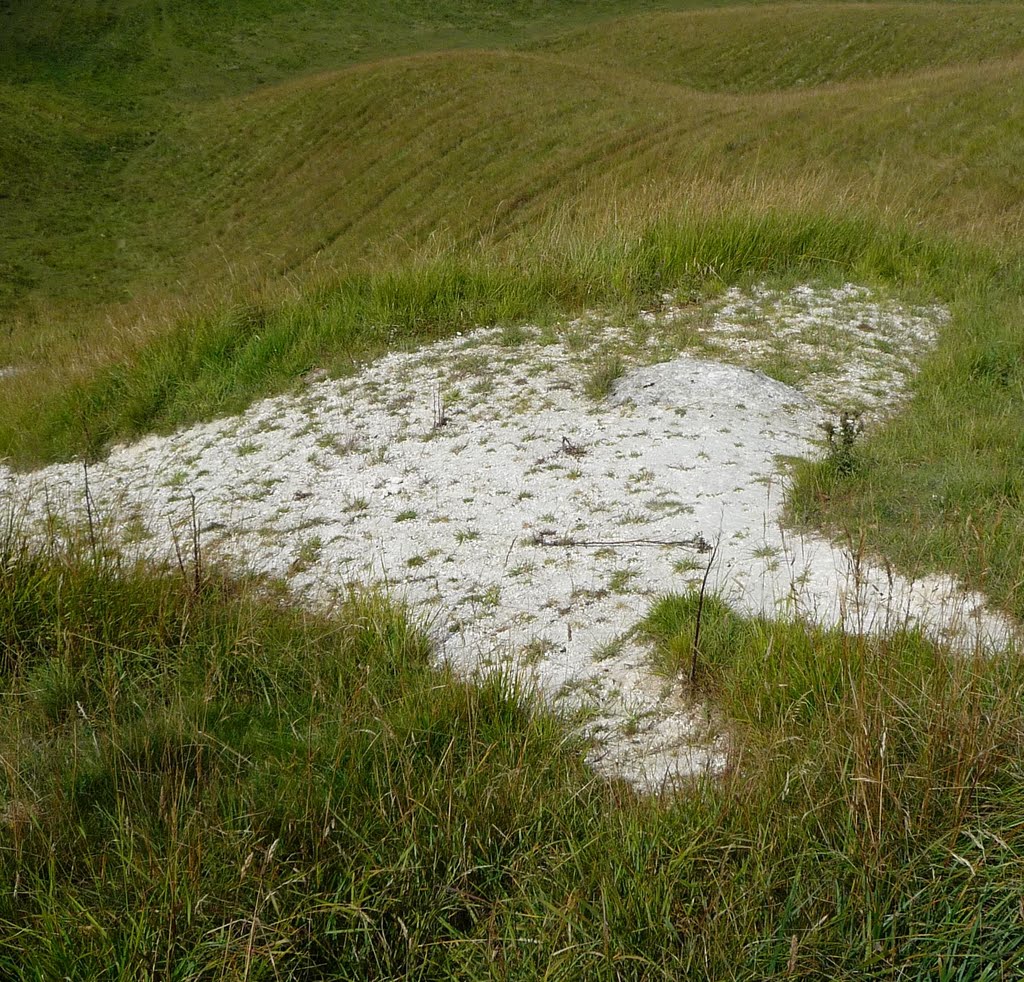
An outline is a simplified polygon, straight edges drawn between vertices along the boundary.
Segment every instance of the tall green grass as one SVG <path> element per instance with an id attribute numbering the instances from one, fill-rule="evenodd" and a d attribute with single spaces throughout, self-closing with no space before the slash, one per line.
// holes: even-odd
<path id="1" fill-rule="evenodd" d="M 1020 467 L 1024 457 L 1024 343 L 1018 326 L 1023 313 L 1019 288 L 967 296 L 953 306 L 953 319 L 938 349 L 912 384 L 912 397 L 894 419 L 872 431 L 853 449 L 852 466 L 841 472 L 829 461 L 798 464 L 789 512 L 796 522 L 832 528 L 844 537 L 865 535 L 871 548 L 896 560 L 904 569 L 916 573 L 938 569 L 953 570 L 967 583 L 1019 617 L 1024 616 L 1024 491 Z"/>
<path id="2" fill-rule="evenodd" d="M 897 418 L 865 435 L 849 473 L 832 473 L 829 463 L 797 465 L 790 514 L 797 523 L 829 527 L 841 538 L 860 541 L 911 573 L 949 570 L 1017 616 L 1024 616 L 1024 527 L 1017 470 L 1020 458 L 1022 360 L 1016 327 L 1022 281 L 1020 263 L 1011 255 L 882 224 L 872 217 L 811 207 L 785 213 L 730 208 L 704 215 L 685 213 L 595 237 L 586 223 L 556 222 L 523 245 L 469 259 L 458 247 L 439 249 L 434 257 L 386 271 L 349 274 L 285 296 L 268 294 L 231 306 L 213 305 L 201 314 L 184 314 L 170 329 L 119 334 L 120 356 L 115 365 L 6 379 L 0 390 L 0 451 L 17 465 L 100 455 L 110 443 L 242 410 L 255 399 L 300 385 L 303 374 L 317 366 L 341 376 L 388 350 L 415 346 L 473 326 L 571 315 L 587 307 L 638 308 L 667 289 L 697 298 L 724 285 L 769 279 L 782 283 L 803 279 L 867 282 L 921 299 L 951 302 L 954 317 L 912 387 L 912 397 Z"/>
<path id="3" fill-rule="evenodd" d="M 945 291 L 954 296 L 960 282 L 1000 274 L 1000 260 L 944 241 L 884 227 L 869 219 L 839 214 L 735 212 L 708 216 L 692 214 L 593 242 L 567 242 L 559 231 L 533 240 L 527 249 L 500 258 L 471 259 L 456 251 L 393 271 L 349 275 L 285 299 L 263 299 L 181 318 L 173 327 L 133 342 L 131 334 L 121 335 L 119 363 L 69 378 L 60 373 L 50 385 L 33 372 L 7 382 L 0 392 L 0 451 L 21 465 L 100 453 L 112 442 L 240 410 L 256 398 L 284 390 L 315 365 L 343 375 L 386 350 L 421 344 L 472 326 L 573 314 L 588 306 L 638 307 L 668 289 L 692 294 L 748 279 L 805 277 L 894 283 L 905 289 Z"/>
<path id="4" fill-rule="evenodd" d="M 951 659 L 911 634 L 875 641 L 736 616 L 718 601 L 706 605 L 701 684 L 732 733 L 731 768 L 719 779 L 693 782 L 680 796 L 645 798 L 595 779 L 582 764 L 583 746 L 508 678 L 472 686 L 430 666 L 426 638 L 380 596 L 353 594 L 328 616 L 305 613 L 276 597 L 269 583 L 229 579 L 185 561 L 181 571 L 160 574 L 79 542 L 30 547 L 10 529 L 0 543 L 0 687 L 6 708 L 0 731 L 0 974 L 21 978 L 649 979 L 654 978 L 1011 978 L 1024 968 L 1021 902 L 1024 734 L 1018 714 L 1024 679 L 1017 659 Z M 648 623 L 670 669 L 692 632 L 693 600 L 676 597 L 657 606 Z"/>

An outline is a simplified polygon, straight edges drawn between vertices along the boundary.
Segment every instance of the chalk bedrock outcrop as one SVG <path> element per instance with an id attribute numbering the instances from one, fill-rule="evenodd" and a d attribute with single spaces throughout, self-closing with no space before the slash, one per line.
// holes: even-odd
<path id="1" fill-rule="evenodd" d="M 346 380 L 311 380 L 301 393 L 261 401 L 242 414 L 118 448 L 88 472 L 93 508 L 121 535 L 160 555 L 172 549 L 171 530 L 188 528 L 194 500 L 205 550 L 285 579 L 312 603 L 323 603 L 352 583 L 382 584 L 428 626 L 440 655 L 463 673 L 511 670 L 528 676 L 554 705 L 583 712 L 581 724 L 593 738 L 592 762 L 598 770 L 650 790 L 723 765 L 728 750 L 707 707 L 685 703 L 674 684 L 654 674 L 631 631 L 658 593 L 685 589 L 704 574 L 700 540 L 719 543 L 711 584 L 742 611 L 799 615 L 862 632 L 915 623 L 952 644 L 1004 644 L 1013 627 L 946 577 L 910 581 L 862 561 L 821 537 L 797 535 L 780 527 L 785 458 L 820 453 L 820 423 L 827 414 L 856 400 L 876 417 L 896 406 L 906 380 L 946 314 L 935 308 L 905 309 L 854 286 L 826 292 L 803 286 L 788 294 L 730 292 L 716 302 L 702 328 L 707 344 L 733 361 L 681 353 L 661 362 L 672 319 L 688 315 L 668 298 L 661 312 L 625 326 L 595 315 L 547 330 L 528 329 L 523 342 L 509 348 L 500 329 L 483 329 L 412 352 L 388 355 Z M 81 516 L 84 473 L 79 465 L 56 465 L 30 475 L 5 474 L 6 495 L 41 519 L 45 507 Z M 755 368 L 777 338 L 789 336 L 805 366 L 821 368 L 823 351 L 843 350 L 840 377 L 827 387 L 819 372 L 805 371 L 803 391 L 770 378 Z M 600 352 L 622 349 L 634 365 L 598 405 L 581 394 L 588 363 Z"/>

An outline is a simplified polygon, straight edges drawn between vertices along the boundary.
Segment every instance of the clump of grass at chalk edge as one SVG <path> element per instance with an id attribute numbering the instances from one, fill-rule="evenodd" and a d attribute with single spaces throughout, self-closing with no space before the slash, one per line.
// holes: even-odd
<path id="1" fill-rule="evenodd" d="M 709 216 L 686 214 L 647 227 L 640 236 L 622 235 L 594 248 L 566 252 L 561 262 L 538 263 L 530 252 L 501 262 L 469 261 L 454 253 L 394 271 L 346 276 L 300 296 L 271 303 L 255 302 L 182 319 L 175 327 L 134 347 L 127 341 L 116 365 L 96 368 L 83 376 L 12 378 L 0 391 L 0 448 L 17 462 L 31 463 L 101 452 L 109 443 L 242 409 L 256 398 L 293 386 L 315 364 L 340 374 L 391 348 L 420 344 L 477 324 L 520 322 L 559 310 L 570 314 L 590 305 L 638 305 L 667 287 L 685 291 L 755 277 L 850 276 L 869 281 L 887 277 L 917 281 L 919 269 L 937 269 L 936 286 L 970 274 L 971 259 L 942 242 L 879 227 L 875 221 L 838 214 L 771 214 L 741 212 Z M 987 256 L 986 270 L 997 260 Z"/>
<path id="2" fill-rule="evenodd" d="M 298 610 L 265 582 L 227 577 L 213 569 L 160 572 L 74 538 L 39 549 L 10 528 L 0 540 L 0 688 L 9 710 L 0 725 L 0 867 L 11 888 L 0 895 L 0 972 L 41 977 L 159 974 L 185 979 L 230 976 L 434 977 L 527 978 L 771 977 L 876 976 L 970 956 L 980 972 L 1024 969 L 1019 920 L 1022 731 L 1018 712 L 1024 681 L 1019 659 L 949 657 L 911 633 L 870 640 L 736 615 L 714 597 L 707 605 L 702 684 L 731 735 L 731 769 L 666 799 L 639 796 L 588 773 L 580 744 L 524 690 L 501 677 L 472 685 L 432 666 L 427 641 L 401 610 L 374 593 L 352 593 L 327 617 Z M 685 597 L 662 600 L 647 622 L 669 669 L 692 629 L 693 606 Z"/>

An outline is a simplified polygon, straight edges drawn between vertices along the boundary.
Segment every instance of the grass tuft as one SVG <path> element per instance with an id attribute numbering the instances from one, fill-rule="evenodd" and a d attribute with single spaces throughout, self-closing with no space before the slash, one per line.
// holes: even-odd
<path id="1" fill-rule="evenodd" d="M 590 398 L 596 401 L 604 398 L 611 394 L 614 388 L 614 383 L 626 373 L 626 365 L 622 357 L 616 354 L 598 356 L 587 373 L 584 383 L 584 392 Z"/>

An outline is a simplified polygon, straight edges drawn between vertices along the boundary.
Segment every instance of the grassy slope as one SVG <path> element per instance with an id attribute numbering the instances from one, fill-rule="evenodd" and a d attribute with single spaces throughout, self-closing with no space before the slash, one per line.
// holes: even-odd
<path id="1" fill-rule="evenodd" d="M 391 6 L 383 24 L 372 3 L 340 13 L 316 6 L 301 16 L 245 4 L 160 18 L 141 1 L 108 23 L 104 4 L 19 22 L 6 87 L 0 87 L 0 115 L 12 123 L 57 93 L 97 136 L 89 142 L 61 141 L 75 195 L 19 189 L 20 176 L 52 169 L 53 154 L 38 152 L 3 169 L 14 176 L 4 215 L 20 233 L 5 239 L 3 261 L 16 271 L 7 290 L 37 312 L 29 330 L 60 316 L 47 299 L 88 305 L 134 294 L 220 289 L 241 275 L 302 274 L 312 262 L 346 267 L 357 257 L 418 245 L 441 225 L 463 240 L 530 227 L 549 209 L 608 197 L 594 182 L 613 179 L 625 214 L 639 188 L 669 196 L 682 185 L 694 196 L 732 179 L 802 181 L 826 171 L 824 192 L 894 209 L 935 225 L 1013 238 L 1018 226 L 1019 156 L 1011 109 L 1019 95 L 1019 66 L 1012 60 L 1024 19 L 1015 7 L 889 7 L 885 17 L 849 4 L 746 8 L 634 17 L 540 46 L 537 58 L 505 51 L 574 17 L 597 17 L 617 9 L 564 4 L 534 23 L 532 5 L 510 6 L 498 17 L 486 3 L 418 10 L 414 5 Z M 762 93 L 810 76 L 821 84 L 889 73 L 900 58 L 909 64 L 900 77 L 873 87 L 796 93 L 785 99 Z M 488 43 L 496 50 L 367 64 L 386 51 L 435 47 Z M 747 99 L 703 102 L 688 87 L 713 87 L 744 88 Z M 56 33 L 81 40 L 59 62 L 42 54 Z M 823 42 L 854 23 L 845 60 Z M 315 71 L 357 61 L 361 67 L 338 75 Z M 313 44 L 316 22 L 327 42 Z M 42 187 L 60 187 L 55 174 Z"/>
<path id="2" fill-rule="evenodd" d="M 164 174 L 169 158 L 144 157 L 140 182 L 130 180 L 136 153 L 199 106 L 291 78 L 385 56 L 470 45 L 515 43 L 565 23 L 580 23 L 646 4 L 641 0 L 541 3 L 525 0 L 499 5 L 480 0 L 380 3 L 375 0 L 268 3 L 263 0 L 168 5 L 151 0 L 96 0 L 68 5 L 50 0 L 39 4 L 13 3 L 4 9 L 0 45 L 0 219 L 11 232 L 0 241 L 0 268 L 5 286 L 0 296 L 0 317 L 29 316 L 32 328 L 69 308 L 76 317 L 100 304 L 131 296 L 147 284 L 166 287 L 199 242 L 187 229 L 178 237 L 161 223 L 189 189 L 168 187 Z M 49 117 L 54 102 L 92 136 L 84 141 L 60 119 L 47 126 L 42 146 L 22 133 L 26 117 Z M 174 153 L 189 154 L 189 146 L 173 146 Z"/>
<path id="3" fill-rule="evenodd" d="M 0 691 L 9 709 L 0 723 L 0 873 L 13 888 L 0 894 L 0 973 L 13 978 L 665 979 L 684 978 L 1011 978 L 1024 968 L 1019 918 L 1022 733 L 1018 706 L 1024 686 L 1019 661 L 948 659 L 910 635 L 875 644 L 789 624 L 742 620 L 717 601 L 708 605 L 699 678 L 735 727 L 736 768 L 672 801 L 644 800 L 587 776 L 576 744 L 504 682 L 475 687 L 429 668 L 427 643 L 396 611 L 374 597 L 352 596 L 327 620 L 276 603 L 259 584 L 228 582 L 187 562 L 174 576 L 117 565 L 78 542 L 33 556 L 8 535 L 0 537 Z M 693 633 L 693 599 L 661 602 L 647 627 L 673 672 Z"/>
<path id="4" fill-rule="evenodd" d="M 646 16 L 589 31 L 582 5 L 542 5 L 549 18 L 526 36 L 533 5 L 353 5 L 343 32 L 332 5 L 171 7 L 125 2 L 19 7 L 0 47 L 0 207 L 8 300 L 20 313 L 2 350 L 39 368 L 0 387 L 0 442 L 27 459 L 99 449 L 108 439 L 240 406 L 319 362 L 338 370 L 391 344 L 418 342 L 459 325 L 640 298 L 665 287 L 762 276 L 857 276 L 952 300 L 957 316 L 903 416 L 858 449 L 853 474 L 807 467 L 793 501 L 800 518 L 853 525 L 903 564 L 953 568 L 1022 614 L 1024 534 L 1020 230 L 1021 137 L 1012 124 L 1022 82 L 1015 5 L 885 5 L 881 32 L 866 5 L 799 5 Z M 422 640 L 376 601 L 352 601 L 333 622 L 303 617 L 216 577 L 162 580 L 143 570 L 96 567 L 84 550 L 32 558 L 0 541 L 0 684 L 10 711 L 0 728 L 0 865 L 16 889 L 0 897 L 0 973 L 46 976 L 275 976 L 280 970 L 354 977 L 891 977 L 994 978 L 1020 975 L 1021 669 L 1016 658 L 950 661 L 912 636 L 876 644 L 707 611 L 699 681 L 734 728 L 736 769 L 668 806 L 587 782 L 572 744 L 497 688 L 475 690 L 428 672 Z M 693 598 L 660 604 L 648 625 L 670 673 L 688 660 Z M 122 295 L 131 303 L 106 323 L 87 309 Z M 331 27 L 319 61 L 308 56 L 324 23 Z M 73 38 L 54 59 L 53 36 Z"/>
<path id="5" fill-rule="evenodd" d="M 97 150 L 98 168 L 116 172 L 117 190 L 97 199 L 37 194 L 41 207 L 12 216 L 41 226 L 61 214 L 77 230 L 34 243 L 54 268 L 55 292 L 106 298 L 135 279 L 158 293 L 209 291 L 286 273 L 300 282 L 310 271 L 399 257 L 452 238 L 463 250 L 519 234 L 526 240 L 555 213 L 588 212 L 614 201 L 617 223 L 633 221 L 657 197 L 663 214 L 696 201 L 734 196 L 737 183 L 753 186 L 756 208 L 786 208 L 794 199 L 839 200 L 915 225 L 1012 242 L 1020 226 L 1020 135 L 1011 124 L 1022 81 L 1021 65 L 1012 58 L 806 92 L 718 95 L 552 58 L 499 51 L 465 51 L 370 63 L 196 106 L 111 162 L 111 148 Z M 52 363 L 68 353 L 59 339 L 81 336 L 91 322 L 76 315 L 72 332 L 58 311 L 15 332 L 0 357 L 18 361 L 32 351 Z M 103 320 L 80 344 L 93 360 L 109 331 Z M 18 264 L 32 263 L 33 250 L 13 237 L 7 243 Z M 745 63 L 730 61 L 741 74 L 760 71 L 761 51 L 753 50 Z M 935 38 L 925 48 L 937 62 L 946 52 Z M 728 11 L 731 26 L 741 25 L 750 12 Z M 91 248 L 103 275 L 86 261 Z M 718 63 L 710 52 L 704 70 Z M 598 221 L 588 237 L 601 237 Z"/>
<path id="6" fill-rule="evenodd" d="M 97 179 L 118 159 L 118 145 L 126 129 L 83 108 L 76 100 L 50 90 L 31 90 L 0 84 L 0 218 L 5 229 L 0 248 L 0 310 L 9 313 L 21 299 L 43 288 L 51 299 L 63 299 L 70 285 L 97 278 L 98 264 L 110 260 L 114 241 L 109 234 L 97 235 L 97 224 L 114 230 L 108 216 L 110 210 L 109 191 L 100 187 Z M 98 297 L 110 296 L 109 288 L 100 282 L 89 288 Z"/>
<path id="7" fill-rule="evenodd" d="M 26 460 L 101 446 L 106 440 L 234 408 L 325 360 L 336 369 L 379 349 L 383 337 L 412 341 L 479 317 L 524 317 L 544 306 L 636 300 L 688 267 L 684 252 L 701 239 L 700 262 L 719 271 L 824 270 L 906 279 L 898 235 L 848 231 L 844 210 L 893 226 L 993 244 L 1011 264 L 1021 222 L 1022 138 L 1012 120 L 1024 86 L 1018 43 L 1024 17 L 1014 5 L 795 5 L 645 14 L 529 41 L 585 11 L 568 4 L 536 24 L 529 5 L 495 11 L 483 4 L 441 8 L 389 7 L 385 24 L 372 4 L 347 10 L 344 31 L 326 6 L 299 14 L 246 5 L 156 17 L 154 8 L 140 4 L 46 8 L 52 17 L 20 15 L 4 90 L 9 126 L 0 129 L 7 227 L 4 290 L 13 301 L 25 291 L 50 298 L 0 341 L 0 361 L 34 361 L 40 369 L 0 388 L 4 448 Z M 977 452 L 974 437 L 954 429 L 943 444 L 892 435 L 881 481 L 863 478 L 840 493 L 802 492 L 801 515 L 821 523 L 854 512 L 905 565 L 928 565 L 930 555 L 973 576 L 989 568 L 961 530 L 962 494 L 971 474 L 1012 470 L 1012 451 Z M 1016 607 L 1020 518 L 1010 481 L 975 482 L 975 523 L 1001 529 L 996 596 Z M 432 285 L 398 281 L 331 286 L 332 270 L 397 270 L 422 253 L 442 256 Z M 415 48 L 487 40 L 525 42 L 532 51 L 466 49 L 395 58 L 309 75 L 308 69 L 380 53 L 373 45 Z M 718 231 L 692 229 L 696 204 L 703 211 L 793 216 L 767 237 L 774 254 L 754 253 L 745 220 L 726 217 Z M 956 295 L 973 258 L 945 259 L 940 270 L 915 246 L 913 277 L 947 299 Z M 616 245 L 673 215 L 682 231 L 641 260 Z M 997 398 L 984 403 L 985 426 L 1011 440 L 1015 368 Z M 961 418 L 924 396 L 911 415 L 915 433 L 947 432 L 935 419 Z M 328 303 L 281 301 L 279 282 L 300 285 L 312 277 L 325 284 Z M 310 46 L 315 23 L 335 26 L 299 78 L 283 82 Z M 134 292 L 152 298 L 96 317 L 80 309 Z M 972 371 L 952 340 L 944 359 L 964 392 Z M 245 326 L 269 318 L 285 325 L 255 347 Z M 46 47 L 56 33 L 74 40 L 56 61 Z M 226 284 L 242 314 L 217 314 Z M 113 360 L 120 366 L 92 380 L 95 367 Z M 194 295 L 215 298 L 188 315 Z M 209 337 L 209 356 L 196 352 L 198 337 Z M 455 281 L 466 297 L 443 297 Z M 974 309 L 1008 302 L 990 295 Z M 254 279 L 263 293 L 251 310 Z"/>
<path id="8" fill-rule="evenodd" d="M 685 12 L 661 12 L 628 17 L 563 33 L 530 46 L 535 50 L 583 65 L 627 72 L 653 81 L 676 84 L 707 91 L 754 92 L 812 87 L 848 81 L 893 78 L 940 67 L 961 67 L 1024 52 L 1024 12 L 1005 4 L 814 3 L 762 4 L 748 9 L 707 9 Z"/>
<path id="9" fill-rule="evenodd" d="M 1022 172 L 1015 160 L 1020 140 L 1008 119 L 1024 88 L 1024 62 L 1014 59 L 819 92 L 746 96 L 714 95 L 527 55 L 468 52 L 380 63 L 268 92 L 200 118 L 178 139 L 195 149 L 179 186 L 203 189 L 188 222 L 200 221 L 223 245 L 238 240 L 252 253 L 264 254 L 276 242 L 277 262 L 291 269 L 313 253 L 340 264 L 350 255 L 385 249 L 399 236 L 413 246 L 441 227 L 462 240 L 534 227 L 554 207 L 582 206 L 604 181 L 616 186 L 626 212 L 634 191 L 651 183 L 670 196 L 674 186 L 727 184 L 746 179 L 800 185 L 824 173 L 828 192 L 864 200 L 944 230 L 1019 229 Z M 261 153 L 245 153 L 262 133 Z"/>

